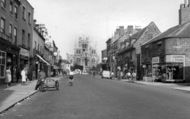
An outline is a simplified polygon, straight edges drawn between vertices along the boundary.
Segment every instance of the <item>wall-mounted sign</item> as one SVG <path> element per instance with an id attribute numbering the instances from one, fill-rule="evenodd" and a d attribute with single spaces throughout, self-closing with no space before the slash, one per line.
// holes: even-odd
<path id="1" fill-rule="evenodd" d="M 152 64 L 159 63 L 160 62 L 160 58 L 158 57 L 153 57 L 152 60 Z"/>
<path id="2" fill-rule="evenodd" d="M 166 62 L 185 62 L 185 55 L 166 55 Z"/>
<path id="3" fill-rule="evenodd" d="M 25 49 L 21 48 L 20 49 L 20 55 L 24 56 L 29 57 L 29 51 Z"/>

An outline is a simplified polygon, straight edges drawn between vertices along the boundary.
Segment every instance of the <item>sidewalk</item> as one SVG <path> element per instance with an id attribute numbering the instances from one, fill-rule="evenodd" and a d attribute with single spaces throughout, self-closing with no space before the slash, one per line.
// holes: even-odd
<path id="1" fill-rule="evenodd" d="M 7 88 L 4 87 L 6 86 L 1 86 L 0 91 L 0 114 L 4 112 L 15 105 L 16 104 L 29 97 L 37 92 L 38 91 L 34 90 L 37 80 L 33 80 L 35 81 L 27 82 L 27 83 L 23 85 L 19 83 L 19 84 L 14 85 Z"/>
<path id="2" fill-rule="evenodd" d="M 148 85 L 157 86 L 161 86 L 174 89 L 179 90 L 186 91 L 190 91 L 190 83 L 169 83 L 157 82 L 153 82 L 139 81 L 135 81 L 123 80 L 121 81 L 128 82 L 133 82 L 139 84 Z"/>
<path id="3" fill-rule="evenodd" d="M 21 83 L 15 84 L 14 84 L 11 86 L 7 88 L 6 87 L 5 85 L 0 86 L 0 114 L 1 114 L 6 111 L 12 107 L 16 104 L 26 99 L 31 96 L 37 92 L 39 91 L 37 90 L 35 90 L 35 88 L 37 80 L 32 80 L 34 81 L 28 82 L 24 85 L 20 84 Z M 49 77 L 54 79 L 56 80 L 58 80 L 62 79 L 62 76 L 59 76 L 55 77 Z"/>

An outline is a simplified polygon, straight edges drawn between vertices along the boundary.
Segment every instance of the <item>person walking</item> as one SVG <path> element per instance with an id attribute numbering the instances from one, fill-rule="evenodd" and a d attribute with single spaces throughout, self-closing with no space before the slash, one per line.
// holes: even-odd
<path id="1" fill-rule="evenodd" d="M 136 72 L 134 70 L 132 74 L 132 79 L 133 81 L 136 80 Z"/>
<path id="2" fill-rule="evenodd" d="M 21 80 L 22 84 L 25 84 L 27 79 L 25 78 L 27 78 L 26 73 L 26 67 L 24 67 L 21 72 Z"/>
<path id="3" fill-rule="evenodd" d="M 7 66 L 6 73 L 6 78 L 5 82 L 6 82 L 8 88 L 11 84 L 12 78 L 11 73 L 10 66 Z"/>
<path id="4" fill-rule="evenodd" d="M 74 75 L 73 71 L 70 71 L 69 74 L 69 85 L 72 86 L 74 81 Z"/>

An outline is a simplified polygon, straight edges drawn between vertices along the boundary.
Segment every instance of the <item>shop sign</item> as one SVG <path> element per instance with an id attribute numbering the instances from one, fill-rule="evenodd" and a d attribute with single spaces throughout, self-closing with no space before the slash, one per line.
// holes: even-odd
<path id="1" fill-rule="evenodd" d="M 24 56 L 29 57 L 29 51 L 25 49 L 21 48 L 20 51 L 20 55 Z"/>
<path id="2" fill-rule="evenodd" d="M 185 56 L 183 55 L 166 55 L 166 62 L 185 62 Z"/>
<path id="3" fill-rule="evenodd" d="M 161 62 L 160 61 L 160 58 L 158 57 L 153 57 L 152 60 L 152 64 L 157 63 Z"/>

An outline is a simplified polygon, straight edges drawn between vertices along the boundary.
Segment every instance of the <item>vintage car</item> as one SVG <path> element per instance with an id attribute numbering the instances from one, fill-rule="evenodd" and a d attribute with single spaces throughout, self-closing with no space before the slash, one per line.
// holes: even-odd
<path id="1" fill-rule="evenodd" d="M 51 89 L 55 88 L 54 89 L 59 90 L 59 81 L 55 78 L 45 78 L 47 79 L 43 79 L 41 84 L 39 88 L 40 91 L 45 91 L 50 88 L 53 88 Z"/>

